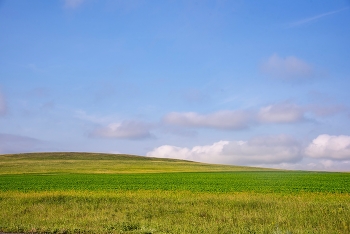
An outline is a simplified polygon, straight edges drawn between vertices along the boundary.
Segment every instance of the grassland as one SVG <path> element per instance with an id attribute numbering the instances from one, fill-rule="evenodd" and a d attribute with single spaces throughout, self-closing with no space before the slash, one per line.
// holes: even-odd
<path id="1" fill-rule="evenodd" d="M 237 166 L 217 165 L 199 163 L 181 160 L 155 158 L 129 155 L 102 154 L 98 153 L 28 153 L 26 154 L 16 154 L 0 155 L 0 174 L 49 173 L 87 173 L 92 174 L 101 173 L 105 174 L 122 173 L 145 173 L 168 172 L 195 172 L 228 171 L 258 171 L 267 170 L 271 171 L 271 169 L 255 168 Z"/>
<path id="2" fill-rule="evenodd" d="M 283 171 L 255 168 L 203 164 L 186 161 L 140 157 L 134 156 L 73 153 L 42 153 L 36 154 L 0 155 L 0 232 L 51 233 L 328 233 L 350 233 L 350 173 L 341 173 Z"/>

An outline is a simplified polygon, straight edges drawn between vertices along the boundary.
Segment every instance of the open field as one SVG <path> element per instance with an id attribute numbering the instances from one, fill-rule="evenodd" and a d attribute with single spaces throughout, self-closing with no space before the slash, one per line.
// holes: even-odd
<path id="1" fill-rule="evenodd" d="M 254 168 L 214 165 L 174 160 L 126 156 L 91 154 L 51 154 L 0 155 L 0 232 L 55 233 L 328 233 L 350 233 L 350 173 L 336 173 L 289 171 L 282 171 Z M 32 168 L 27 166 L 31 162 Z"/>

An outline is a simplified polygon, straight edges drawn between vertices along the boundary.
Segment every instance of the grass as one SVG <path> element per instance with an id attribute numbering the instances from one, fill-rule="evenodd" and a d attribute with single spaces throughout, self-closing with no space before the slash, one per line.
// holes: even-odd
<path id="1" fill-rule="evenodd" d="M 46 192 L 0 192 L 0 205 L 2 209 L 0 213 L 0 230 L 12 232 L 70 233 L 325 233 L 349 233 L 350 217 L 350 199 L 349 194 L 338 194 L 300 193 L 296 195 L 265 193 L 217 193 L 180 191 L 141 191 L 95 192 L 84 191 Z"/>
<path id="2" fill-rule="evenodd" d="M 84 153 L 41 153 L 36 154 L 0 155 L 0 232 L 53 233 L 270 233 L 350 233 L 350 173 L 337 173 L 270 170 L 266 169 L 204 164 L 186 161 L 122 155 L 90 154 Z"/>
<path id="3" fill-rule="evenodd" d="M 17 174 L 40 173 L 87 173 L 91 174 L 102 173 L 108 174 L 121 173 L 148 173 L 171 172 L 194 172 L 228 171 L 262 171 L 266 170 L 271 171 L 272 169 L 257 168 L 238 166 L 219 165 L 199 163 L 195 162 L 180 160 L 145 157 L 139 156 L 110 154 L 88 153 L 71 153 L 34 153 L 18 154 L 0 155 L 0 174 Z"/>

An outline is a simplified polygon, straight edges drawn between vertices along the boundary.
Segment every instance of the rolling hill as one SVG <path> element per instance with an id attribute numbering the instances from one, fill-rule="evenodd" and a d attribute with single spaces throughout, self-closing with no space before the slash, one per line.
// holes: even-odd
<path id="1" fill-rule="evenodd" d="M 176 172 L 203 172 L 236 171 L 275 171 L 275 169 L 270 169 L 250 167 L 212 164 L 208 164 L 189 161 L 172 159 L 159 158 L 139 156 L 132 155 L 118 154 L 88 153 L 68 152 L 56 152 L 52 153 L 32 153 L 12 154 L 0 155 L 0 174 L 16 174 L 39 173 L 107 173 L 111 174 L 118 173 L 153 173 Z"/>

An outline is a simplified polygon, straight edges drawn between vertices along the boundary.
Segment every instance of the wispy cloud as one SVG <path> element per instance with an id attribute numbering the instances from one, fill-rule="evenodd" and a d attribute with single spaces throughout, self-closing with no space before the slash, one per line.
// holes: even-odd
<path id="1" fill-rule="evenodd" d="M 303 122 L 321 117 L 325 118 L 334 115 L 347 111 L 348 109 L 343 106 L 335 104 L 333 105 L 299 105 L 291 101 L 283 101 L 263 106 L 259 108 L 228 110 L 223 110 L 206 114 L 202 114 L 195 112 L 171 112 L 165 115 L 162 119 L 162 123 L 169 126 L 174 126 L 184 128 L 208 128 L 220 130 L 241 130 L 260 125 L 275 124 L 294 124 Z"/>
<path id="2" fill-rule="evenodd" d="M 74 117 L 81 120 L 86 121 L 91 123 L 96 124 L 104 125 L 110 122 L 114 122 L 112 121 L 115 120 L 116 116 L 102 116 L 104 117 L 89 114 L 87 113 L 83 110 L 75 110 L 74 113 Z"/>
<path id="3" fill-rule="evenodd" d="M 296 57 L 292 56 L 288 56 L 284 58 L 276 54 L 274 54 L 264 61 L 261 66 L 261 71 L 272 78 L 287 81 L 293 81 L 312 78 L 315 74 L 315 71 L 312 65 Z"/>
<path id="4" fill-rule="evenodd" d="M 0 92 L 0 116 L 3 115 L 5 115 L 7 112 L 7 107 L 5 98 Z"/>
<path id="5" fill-rule="evenodd" d="M 334 104 L 336 105 L 323 105 L 317 104 L 319 105 L 311 105 L 306 107 L 313 115 L 321 117 L 325 117 L 337 114 L 348 110 L 344 105 Z"/>
<path id="6" fill-rule="evenodd" d="M 209 99 L 209 95 L 198 89 L 190 89 L 185 92 L 184 95 L 183 94 L 185 100 L 190 103 L 202 103 L 207 100 Z"/>
<path id="7" fill-rule="evenodd" d="M 65 0 L 64 2 L 64 6 L 67 8 L 71 8 L 71 9 L 79 7 L 84 1 L 85 0 Z"/>
<path id="8" fill-rule="evenodd" d="M 90 137 L 94 137 L 110 139 L 122 139 L 137 140 L 141 139 L 152 138 L 153 136 L 150 131 L 156 127 L 156 124 L 154 124 L 142 121 L 134 120 L 115 120 L 117 119 L 121 119 L 117 116 L 104 116 L 104 117 L 92 115 L 87 114 L 84 110 L 76 110 L 75 113 L 75 117 L 86 122 L 90 123 L 94 130 L 88 132 Z"/>
<path id="9" fill-rule="evenodd" d="M 224 110 L 206 114 L 201 114 L 194 112 L 173 112 L 169 113 L 163 117 L 162 122 L 169 125 L 194 128 L 208 128 L 224 130 L 238 130 L 245 129 L 258 124 L 264 124 L 297 123 L 306 120 L 305 115 L 308 110 L 291 102 L 281 102 L 262 107 L 258 110 L 246 110 L 242 109 L 234 110 Z"/>
<path id="10" fill-rule="evenodd" d="M 142 122 L 132 121 L 121 121 L 123 122 L 112 123 L 104 127 L 100 127 L 96 128 L 93 132 L 91 132 L 90 136 L 96 137 L 109 138 L 126 139 L 135 140 L 140 139 L 151 138 L 152 136 L 150 132 L 152 126 L 153 125 Z"/>
<path id="11" fill-rule="evenodd" d="M 46 71 L 40 68 L 35 64 L 33 63 L 31 63 L 29 64 L 25 67 L 29 69 L 33 72 L 38 73 L 43 73 Z"/>
<path id="12" fill-rule="evenodd" d="M 247 128 L 251 122 L 250 117 L 251 116 L 248 111 L 240 110 L 223 110 L 225 111 L 220 111 L 209 114 L 204 115 L 193 112 L 184 112 L 186 113 L 173 112 L 166 115 L 163 119 L 163 123 L 174 125 L 188 127 L 198 127 L 222 129 L 227 129 L 234 130 Z"/>
<path id="13" fill-rule="evenodd" d="M 43 142 L 37 139 L 29 137 L 11 134 L 6 134 L 0 133 L 0 154 L 14 153 L 27 152 L 34 151 L 38 151 L 40 146 Z"/>
<path id="14" fill-rule="evenodd" d="M 324 17 L 331 15 L 336 14 L 342 11 L 347 10 L 350 8 L 348 7 L 338 10 L 332 11 L 321 14 L 308 18 L 303 19 L 292 23 L 288 26 L 290 27 L 294 27 L 299 26 L 304 24 L 313 22 Z"/>
<path id="15" fill-rule="evenodd" d="M 272 105 L 266 106 L 261 108 L 258 114 L 257 118 L 259 122 L 264 123 L 292 123 L 299 122 L 305 120 L 305 110 L 301 107 L 293 103 L 289 102 L 281 102 L 283 103 L 279 103 Z"/>
<path id="16" fill-rule="evenodd" d="M 179 136 L 184 137 L 196 137 L 198 133 L 196 130 L 192 129 L 188 129 L 184 127 L 178 126 L 165 125 L 161 125 L 161 130 L 166 134 L 170 134 Z"/>

